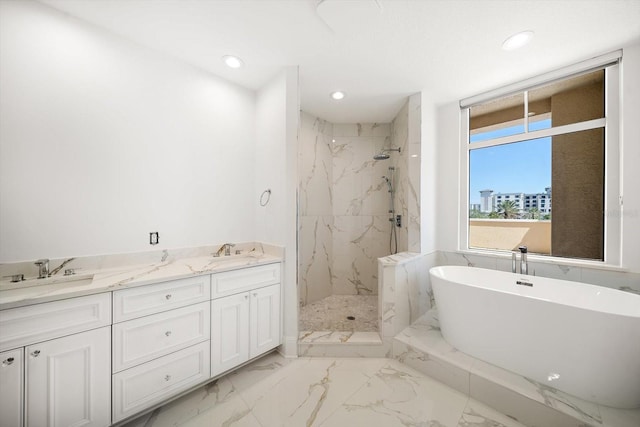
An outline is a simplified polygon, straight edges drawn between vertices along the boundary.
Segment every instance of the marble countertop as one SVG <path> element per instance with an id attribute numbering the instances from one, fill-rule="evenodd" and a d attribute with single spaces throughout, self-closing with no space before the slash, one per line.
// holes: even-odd
<path id="1" fill-rule="evenodd" d="M 95 269 L 82 269 L 81 274 L 74 276 L 53 276 L 46 280 L 45 284 L 39 284 L 35 286 L 29 286 L 35 279 L 19 282 L 27 286 L 20 287 L 18 283 L 14 289 L 7 289 L 9 283 L 2 281 L 0 289 L 0 310 L 19 307 L 73 297 L 108 292 L 172 280 L 238 269 L 250 266 L 281 262 L 283 257 L 258 251 L 238 255 L 215 257 L 209 255 L 161 260 L 154 262 L 117 266 Z"/>

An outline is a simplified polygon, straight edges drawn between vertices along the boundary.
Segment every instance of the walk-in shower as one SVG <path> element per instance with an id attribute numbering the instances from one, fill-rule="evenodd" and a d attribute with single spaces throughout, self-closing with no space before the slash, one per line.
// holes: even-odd
<path id="1" fill-rule="evenodd" d="M 403 229 L 395 226 L 396 211 L 403 213 L 401 205 L 406 179 L 406 134 L 403 123 L 396 127 L 401 130 L 394 133 L 392 123 L 331 124 L 302 112 L 299 145 L 299 219 L 298 268 L 301 342 L 309 342 L 318 337 L 312 331 L 373 332 L 380 331 L 378 260 L 393 253 L 404 250 Z M 327 335 L 344 338 L 351 335 Z M 406 122 L 403 115 L 400 122 Z"/>

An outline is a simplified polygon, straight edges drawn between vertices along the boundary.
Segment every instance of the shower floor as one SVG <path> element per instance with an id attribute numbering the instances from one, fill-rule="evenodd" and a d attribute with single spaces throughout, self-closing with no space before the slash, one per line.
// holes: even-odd
<path id="1" fill-rule="evenodd" d="M 378 332 L 378 296 L 344 295 L 332 295 L 321 300 L 308 304 L 300 309 L 300 331 L 331 331 Z"/>

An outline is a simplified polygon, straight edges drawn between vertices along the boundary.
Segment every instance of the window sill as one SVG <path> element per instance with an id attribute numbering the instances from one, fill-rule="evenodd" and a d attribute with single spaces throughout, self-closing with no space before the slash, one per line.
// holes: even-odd
<path id="1" fill-rule="evenodd" d="M 553 257 L 540 255 L 536 255 L 531 253 L 527 257 L 529 262 L 554 265 L 560 265 L 574 267 L 581 267 L 608 271 L 629 272 L 629 269 L 617 265 L 609 264 L 600 261 L 580 260 L 576 259 Z M 479 250 L 467 249 L 465 250 L 457 250 L 456 253 L 467 255 L 471 255 L 489 257 L 499 259 L 511 260 L 511 252 L 503 251 Z"/>

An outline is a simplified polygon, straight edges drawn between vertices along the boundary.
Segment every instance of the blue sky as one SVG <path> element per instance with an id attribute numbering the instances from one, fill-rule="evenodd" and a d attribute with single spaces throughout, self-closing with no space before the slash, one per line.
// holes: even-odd
<path id="1" fill-rule="evenodd" d="M 469 166 L 470 186 L 470 204 L 480 203 L 480 190 L 491 189 L 496 193 L 509 193 L 513 192 L 534 193 L 542 193 L 546 187 L 551 186 L 551 138 L 547 137 L 528 141 L 474 150 L 470 151 Z M 471 143 L 513 134 L 522 133 L 522 126 L 515 126 L 471 136 Z M 549 128 L 552 120 L 548 119 L 530 123 L 529 127 L 530 131 Z"/>

